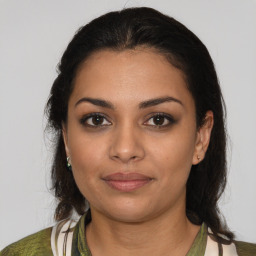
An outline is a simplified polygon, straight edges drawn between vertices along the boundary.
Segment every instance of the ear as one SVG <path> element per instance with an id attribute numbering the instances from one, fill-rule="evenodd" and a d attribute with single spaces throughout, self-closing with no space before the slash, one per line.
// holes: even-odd
<path id="1" fill-rule="evenodd" d="M 65 148 L 66 153 L 67 157 L 70 156 L 69 148 L 68 145 L 68 141 L 67 128 L 65 124 L 63 122 L 62 125 L 62 134 L 64 142 Z"/>
<path id="2" fill-rule="evenodd" d="M 213 127 L 214 121 L 214 116 L 212 111 L 207 111 L 206 115 L 205 116 L 204 121 L 201 127 L 198 129 L 197 134 L 195 149 L 193 157 L 192 164 L 195 165 L 201 162 L 204 158 L 210 142 L 211 132 Z"/>

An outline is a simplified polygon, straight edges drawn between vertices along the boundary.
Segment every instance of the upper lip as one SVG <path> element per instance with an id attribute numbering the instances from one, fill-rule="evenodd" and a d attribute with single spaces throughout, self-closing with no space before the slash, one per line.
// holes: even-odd
<path id="1" fill-rule="evenodd" d="M 120 172 L 111 174 L 108 175 L 103 177 L 103 180 L 111 181 L 109 180 L 116 181 L 121 181 L 138 180 L 147 180 L 152 179 L 152 178 L 142 174 L 133 172 L 134 173 L 125 173 Z"/>

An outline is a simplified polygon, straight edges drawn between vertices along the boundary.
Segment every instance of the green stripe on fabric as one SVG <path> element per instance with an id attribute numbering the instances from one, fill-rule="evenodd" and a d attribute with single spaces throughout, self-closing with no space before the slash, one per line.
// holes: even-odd
<path id="1" fill-rule="evenodd" d="M 73 236 L 72 249 L 72 256 L 92 256 L 88 246 L 86 242 L 85 233 L 85 228 L 86 222 L 85 224 L 86 215 L 85 213 L 80 219 L 75 228 Z"/>
<path id="2" fill-rule="evenodd" d="M 207 240 L 207 226 L 203 223 L 193 243 L 191 248 L 187 254 L 185 255 L 188 256 L 203 256 L 205 252 Z"/>

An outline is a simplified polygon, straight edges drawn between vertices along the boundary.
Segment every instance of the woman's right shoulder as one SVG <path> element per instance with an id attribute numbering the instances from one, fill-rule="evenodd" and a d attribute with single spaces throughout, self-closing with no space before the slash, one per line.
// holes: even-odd
<path id="1" fill-rule="evenodd" d="M 36 256 L 52 255 L 51 244 L 51 237 L 52 227 L 45 229 L 38 232 L 34 234 L 28 236 L 10 245 L 5 248 L 0 252 L 0 256 L 9 256 L 13 255 L 18 256 L 31 256 L 38 255 Z"/>

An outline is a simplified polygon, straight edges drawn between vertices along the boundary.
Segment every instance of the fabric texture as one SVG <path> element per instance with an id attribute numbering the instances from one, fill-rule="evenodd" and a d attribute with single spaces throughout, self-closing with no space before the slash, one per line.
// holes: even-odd
<path id="1" fill-rule="evenodd" d="M 238 255 L 241 256 L 256 256 L 256 244 L 248 243 L 240 241 L 235 241 L 235 243 Z"/>
<path id="2" fill-rule="evenodd" d="M 17 242 L 10 245 L 4 249 L 0 252 L 0 256 L 30 256 L 34 255 L 41 256 L 52 255 L 51 242 L 51 234 L 52 228 L 48 228 L 41 231 L 26 237 L 22 239 Z"/>
<path id="3" fill-rule="evenodd" d="M 43 256 L 54 255 L 51 246 L 51 239 L 53 228 L 48 228 L 27 237 L 19 241 L 8 246 L 0 252 L 0 256 L 36 256 Z M 86 225 L 90 222 L 90 214 L 84 214 L 79 220 L 74 227 L 70 228 L 69 226 L 66 232 L 72 232 L 73 237 L 72 241 L 71 256 L 92 256 L 89 248 L 86 241 L 85 232 Z M 209 233 L 206 225 L 203 223 L 190 249 L 186 256 L 204 256 L 206 251 L 207 245 L 207 240 L 209 244 Z M 235 241 L 233 246 L 236 251 L 235 255 L 242 256 L 256 256 L 256 244 L 247 243 L 243 242 Z M 221 248 L 219 253 L 216 254 L 216 256 L 221 256 L 223 251 L 227 251 L 226 245 L 218 245 L 217 247 Z M 68 221 L 65 220 L 57 224 L 62 227 Z"/>

